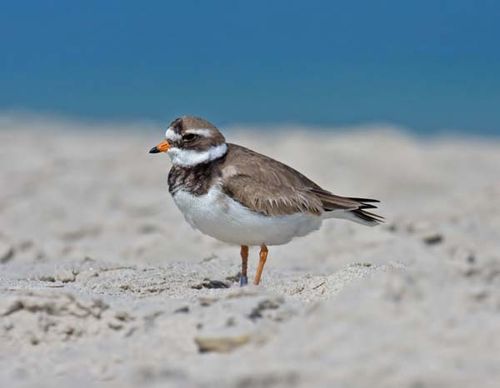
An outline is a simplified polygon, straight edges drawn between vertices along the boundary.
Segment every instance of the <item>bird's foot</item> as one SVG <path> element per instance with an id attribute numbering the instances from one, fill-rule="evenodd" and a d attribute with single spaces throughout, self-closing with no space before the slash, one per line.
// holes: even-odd
<path id="1" fill-rule="evenodd" d="M 240 287 L 242 287 L 248 284 L 248 277 L 246 276 L 242 276 L 241 274 L 240 279 Z"/>

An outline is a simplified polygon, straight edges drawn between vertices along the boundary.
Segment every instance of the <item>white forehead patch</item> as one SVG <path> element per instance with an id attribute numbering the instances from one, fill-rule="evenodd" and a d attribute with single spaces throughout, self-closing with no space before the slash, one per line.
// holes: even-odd
<path id="1" fill-rule="evenodd" d="M 170 126 L 165 133 L 165 139 L 174 142 L 179 140 L 183 137 L 182 136 L 178 134 L 177 134 Z"/>
<path id="2" fill-rule="evenodd" d="M 190 167 L 201 163 L 205 163 L 219 158 L 226 154 L 227 150 L 227 145 L 228 144 L 224 143 L 217 146 L 214 146 L 204 151 L 188 150 L 182 149 L 175 147 L 170 148 L 167 153 L 171 160 L 174 165 L 178 165 L 186 167 Z"/>

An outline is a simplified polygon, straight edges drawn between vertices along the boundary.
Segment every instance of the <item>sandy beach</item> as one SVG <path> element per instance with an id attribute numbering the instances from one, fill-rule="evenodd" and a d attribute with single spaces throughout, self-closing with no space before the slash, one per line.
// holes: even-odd
<path id="1" fill-rule="evenodd" d="M 239 287 L 236 276 L 240 267 L 239 248 L 221 243 L 192 230 L 172 201 L 167 191 L 168 156 L 151 156 L 146 152 L 162 138 L 163 130 L 150 124 L 106 125 L 1 117 L 0 126 L 0 386 L 75 387 L 107 386 L 244 387 L 499 387 L 500 376 L 500 141 L 452 137 L 417 139 L 397 129 L 380 126 L 341 129 L 334 131 L 289 126 L 272 131 L 241 127 L 223 130 L 228 141 L 245 145 L 293 166 L 327 189 L 341 195 L 379 198 L 382 202 L 379 213 L 388 220 L 384 225 L 372 228 L 340 220 L 326 221 L 320 231 L 284 246 L 271 247 L 261 286 Z M 251 250 L 249 273 L 254 274 L 259 251 Z"/>

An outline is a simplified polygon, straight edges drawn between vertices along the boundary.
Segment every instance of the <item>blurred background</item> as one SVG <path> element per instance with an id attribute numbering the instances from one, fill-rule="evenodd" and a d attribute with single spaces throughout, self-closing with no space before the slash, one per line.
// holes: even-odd
<path id="1" fill-rule="evenodd" d="M 219 125 L 250 124 L 254 125 L 297 124 L 327 128 L 375 123 L 401 126 L 417 134 L 454 133 L 487 136 L 500 134 L 500 23 L 500 3 L 493 0 L 426 0 L 415 2 L 387 1 L 184 1 L 90 1 L 80 2 L 27 0 L 2 2 L 0 19 L 0 115 L 32 114 L 92 121 L 145 120 L 164 123 L 181 114 L 194 114 L 205 117 Z"/>
<path id="2" fill-rule="evenodd" d="M 185 1 L 50 1 L 0 1 L 0 386 L 90 388 L 94 386 L 144 387 L 174 386 L 193 387 L 496 387 L 500 379 L 500 235 L 500 0 L 346 1 Z M 335 194 L 378 199 L 385 223 L 373 229 L 344 220 L 329 220 L 314 234 L 271 249 L 261 286 L 240 290 L 237 275 L 241 267 L 239 249 L 192 230 L 167 193 L 168 156 L 147 153 L 162 137 L 166 124 L 183 113 L 203 116 L 221 128 L 227 139 L 284 162 Z M 256 273 L 258 247 L 250 248 L 249 275 Z"/>

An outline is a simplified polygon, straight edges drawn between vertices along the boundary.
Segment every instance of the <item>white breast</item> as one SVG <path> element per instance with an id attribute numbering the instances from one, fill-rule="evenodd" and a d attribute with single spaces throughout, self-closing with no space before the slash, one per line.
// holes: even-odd
<path id="1" fill-rule="evenodd" d="M 204 233 L 219 240 L 229 243 L 241 245 L 276 245 L 285 244 L 295 237 L 304 236 L 317 229 L 321 226 L 322 218 L 311 214 L 300 213 L 283 216 L 265 216 L 251 211 L 221 192 L 218 187 L 213 187 L 206 195 L 196 196 L 181 190 L 175 193 L 173 197 L 174 201 L 183 214 L 190 225 Z"/>

